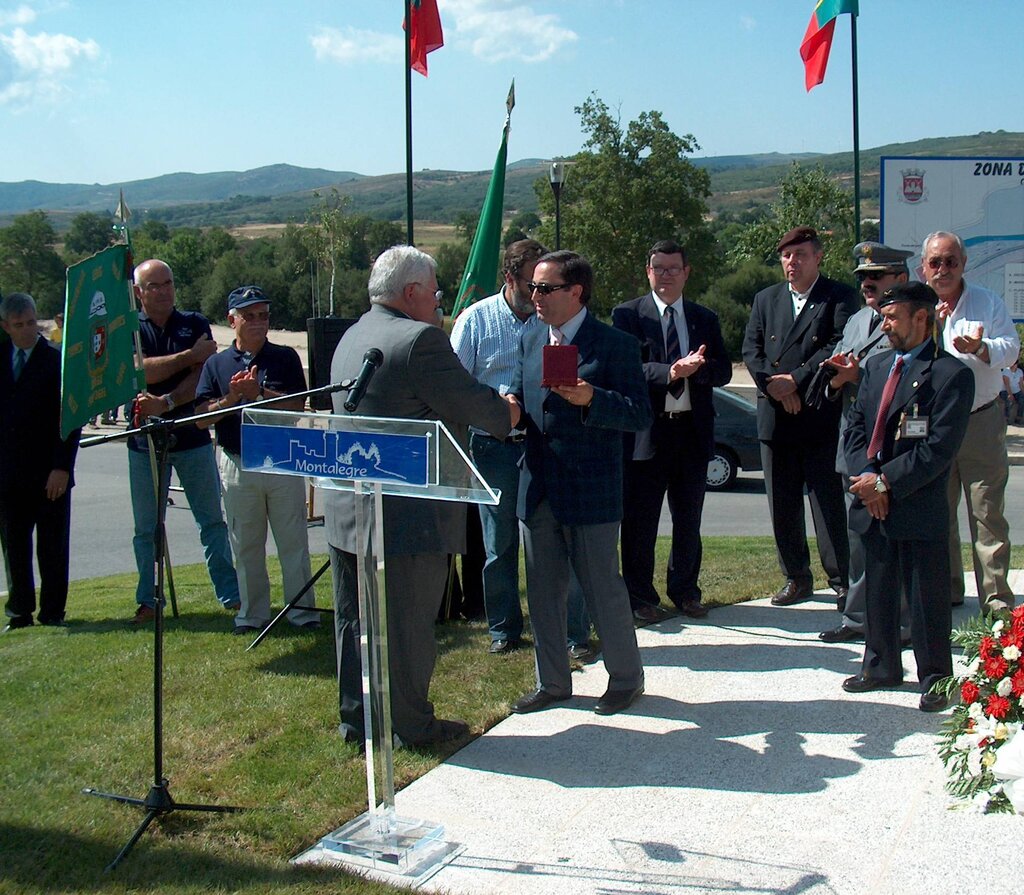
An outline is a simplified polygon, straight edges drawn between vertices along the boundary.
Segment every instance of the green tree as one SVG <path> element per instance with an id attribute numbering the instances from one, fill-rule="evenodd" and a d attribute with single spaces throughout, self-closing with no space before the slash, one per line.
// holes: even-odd
<path id="1" fill-rule="evenodd" d="M 715 311 L 718 315 L 726 348 L 732 360 L 738 362 L 741 358 L 742 341 L 753 298 L 756 293 L 778 281 L 779 275 L 777 268 L 754 260 L 748 260 L 735 270 L 718 278 L 697 301 Z"/>
<path id="2" fill-rule="evenodd" d="M 98 252 L 112 244 L 115 234 L 112 228 L 113 220 L 111 215 L 84 212 L 74 216 L 64 240 L 64 249 L 71 259 L 78 260 Z"/>
<path id="3" fill-rule="evenodd" d="M 535 213 L 530 211 L 517 213 L 510 219 L 505 229 L 502 239 L 502 245 L 507 248 L 513 242 L 524 239 L 529 238 L 534 230 L 542 224 L 541 218 Z"/>
<path id="4" fill-rule="evenodd" d="M 776 247 L 781 236 L 793 227 L 808 226 L 817 230 L 824 247 L 823 271 L 829 276 L 850 281 L 854 238 L 853 196 L 820 166 L 807 167 L 794 163 L 780 185 L 779 198 L 765 209 L 760 219 L 743 228 L 729 253 L 730 260 L 737 264 L 749 259 L 772 264 L 777 260 Z"/>
<path id="5" fill-rule="evenodd" d="M 710 176 L 686 157 L 700 147 L 692 135 L 674 135 L 658 111 L 645 112 L 624 128 L 602 100 L 593 94 L 576 110 L 587 138 L 583 151 L 576 155 L 561 196 L 562 246 L 580 252 L 592 263 L 595 273 L 594 311 L 604 315 L 614 305 L 648 289 L 644 271 L 647 250 L 659 239 L 673 238 L 685 244 L 694 270 L 688 288 L 699 293 L 715 274 L 718 265 L 713 240 L 705 220 L 710 189 Z M 539 179 L 534 188 L 547 219 L 534 235 L 546 244 L 554 246 L 554 199 L 547 179 Z"/>
<path id="6" fill-rule="evenodd" d="M 0 289 L 5 293 L 20 291 L 32 294 L 41 317 L 49 317 L 63 309 L 64 299 L 65 265 L 53 247 L 57 240 L 53 227 L 44 211 L 33 211 L 15 217 L 11 225 L 0 230 Z"/>
<path id="7" fill-rule="evenodd" d="M 332 188 L 328 196 L 322 197 L 319 192 L 314 192 L 314 197 L 319 200 L 310 212 L 306 230 L 312 254 L 328 269 L 328 309 L 331 314 L 335 313 L 335 290 L 338 273 L 343 265 L 343 257 L 349 252 L 351 243 L 351 220 L 345 211 L 350 202 L 350 197 L 342 196 L 336 188 Z"/>

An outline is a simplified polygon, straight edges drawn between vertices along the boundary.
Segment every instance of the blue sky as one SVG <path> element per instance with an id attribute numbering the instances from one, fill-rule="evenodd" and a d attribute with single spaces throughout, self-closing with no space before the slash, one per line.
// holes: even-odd
<path id="1" fill-rule="evenodd" d="M 0 181 L 120 182 L 179 171 L 241 170 L 279 162 L 372 174 L 404 171 L 403 0 L 25 0 L 0 0 Z M 814 0 L 439 0 L 446 46 L 429 56 L 430 78 L 414 74 L 414 168 L 490 169 L 497 149 L 509 82 L 517 80 L 509 159 L 568 155 L 584 141 L 573 109 L 594 91 L 627 122 L 645 110 L 660 110 L 675 133 L 693 133 L 706 155 L 778 151 L 841 151 L 851 149 L 850 19 L 841 18 L 825 83 L 807 95 L 798 49 Z M 1024 3 L 1018 0 L 861 0 L 858 24 L 862 148 L 891 142 L 1000 129 L 1024 132 Z"/>

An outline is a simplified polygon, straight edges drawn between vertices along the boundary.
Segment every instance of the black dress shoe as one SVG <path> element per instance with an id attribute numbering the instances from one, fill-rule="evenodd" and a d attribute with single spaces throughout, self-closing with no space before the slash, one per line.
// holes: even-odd
<path id="1" fill-rule="evenodd" d="M 595 709 L 595 713 L 601 715 L 611 715 L 627 710 L 644 691 L 644 686 L 633 689 L 617 690 L 608 689 L 599 700 Z"/>
<path id="2" fill-rule="evenodd" d="M 64 628 L 68 627 L 68 623 L 63 619 L 39 619 L 38 623 L 43 626 Z"/>
<path id="3" fill-rule="evenodd" d="M 839 586 L 834 588 L 837 595 L 837 609 L 841 614 L 845 611 L 848 594 L 848 587 L 843 586 Z"/>
<path id="4" fill-rule="evenodd" d="M 31 616 L 16 616 L 10 618 L 8 623 L 3 629 L 4 633 L 15 630 L 33 626 L 34 622 Z"/>
<path id="5" fill-rule="evenodd" d="M 813 587 L 811 582 L 803 581 L 797 581 L 790 579 L 771 599 L 771 604 L 775 606 L 788 606 L 809 599 L 813 594 Z"/>
<path id="6" fill-rule="evenodd" d="M 525 714 L 543 710 L 556 703 L 565 701 L 571 698 L 571 694 L 563 695 L 554 695 L 542 689 L 538 689 L 518 699 L 511 707 L 511 713 Z"/>
<path id="7" fill-rule="evenodd" d="M 492 654 L 501 654 L 513 652 L 519 649 L 521 644 L 519 640 L 505 639 L 492 640 L 488 652 Z"/>
<path id="8" fill-rule="evenodd" d="M 922 712 L 938 712 L 944 710 L 949 704 L 949 698 L 944 694 L 929 692 L 922 695 L 919 703 L 919 707 Z"/>
<path id="9" fill-rule="evenodd" d="M 568 647 L 568 654 L 570 659 L 585 664 L 589 664 L 596 661 L 597 655 L 588 643 L 586 644 L 573 644 Z"/>
<path id="10" fill-rule="evenodd" d="M 861 675 L 857 675 L 843 680 L 842 687 L 846 692 L 855 693 L 863 693 L 881 689 L 896 689 L 902 687 L 902 679 L 875 678 L 865 677 Z"/>
<path id="11" fill-rule="evenodd" d="M 465 722 L 458 720 L 437 719 L 436 724 L 432 731 L 428 736 L 415 740 L 407 740 L 396 733 L 395 738 L 401 746 L 416 748 L 441 744 L 459 739 L 469 734 L 469 727 Z"/>
<path id="12" fill-rule="evenodd" d="M 709 613 L 709 609 L 697 600 L 685 601 L 677 604 L 680 613 L 685 616 L 692 618 L 705 618 Z"/>
<path id="13" fill-rule="evenodd" d="M 863 640 L 863 633 L 845 625 L 841 625 L 836 628 L 824 631 L 818 635 L 819 640 L 828 643 L 842 643 Z"/>
<path id="14" fill-rule="evenodd" d="M 661 612 L 656 605 L 648 604 L 640 604 L 638 607 L 633 609 L 633 616 L 635 620 L 646 623 L 658 622 L 663 617 Z"/>
<path id="15" fill-rule="evenodd" d="M 253 633 L 258 633 L 262 630 L 259 627 L 251 625 L 235 625 L 231 633 L 235 636 L 242 636 Z"/>

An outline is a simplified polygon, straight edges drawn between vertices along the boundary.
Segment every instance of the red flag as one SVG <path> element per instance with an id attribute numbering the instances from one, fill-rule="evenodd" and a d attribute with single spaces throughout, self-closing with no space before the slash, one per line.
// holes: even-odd
<path id="1" fill-rule="evenodd" d="M 410 46 L 410 62 L 411 68 L 426 77 L 428 73 L 427 66 L 427 54 L 443 46 L 443 34 L 436 0 L 412 0 L 410 13 L 411 27 L 406 29 Z"/>
<path id="2" fill-rule="evenodd" d="M 837 15 L 843 14 L 858 15 L 858 0 L 817 0 L 800 47 L 800 54 L 805 66 L 805 85 L 807 92 L 823 82 L 830 52 Z"/>

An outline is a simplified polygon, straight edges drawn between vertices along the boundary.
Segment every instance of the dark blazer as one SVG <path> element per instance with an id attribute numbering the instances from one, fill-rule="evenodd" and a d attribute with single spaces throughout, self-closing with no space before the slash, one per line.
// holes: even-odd
<path id="1" fill-rule="evenodd" d="M 67 471 L 72 476 L 68 486 L 73 485 L 73 471 L 81 430 L 74 430 L 65 441 L 60 435 L 61 389 L 61 356 L 59 351 L 40 336 L 16 384 L 13 380 L 11 343 L 5 341 L 0 348 L 0 490 L 39 490 L 41 495 L 50 472 L 56 469 Z"/>
<path id="2" fill-rule="evenodd" d="M 839 424 L 840 408 L 838 402 L 827 402 L 821 410 L 803 406 L 797 414 L 786 414 L 779 402 L 767 397 L 767 381 L 770 376 L 785 373 L 792 374 L 802 399 L 810 379 L 822 361 L 832 355 L 849 317 L 857 311 L 859 304 L 857 294 L 852 288 L 822 275 L 818 278 L 799 317 L 795 321 L 788 283 L 784 282 L 761 291 L 755 296 L 743 343 L 744 361 L 758 389 L 757 402 L 758 436 L 763 441 L 802 441 L 818 439 L 835 444 Z"/>
<path id="3" fill-rule="evenodd" d="M 970 369 L 956 358 L 939 349 L 929 340 L 921 355 L 905 367 L 887 416 L 879 471 L 885 475 L 891 490 L 888 517 L 880 523 L 882 534 L 895 539 L 944 541 L 948 536 L 949 513 L 946 489 L 949 469 L 964 437 L 974 395 L 974 378 Z M 877 461 L 868 458 L 866 453 L 880 405 L 882 392 L 894 358 L 893 350 L 870 357 L 863 370 L 857 399 L 850 413 L 844 439 L 847 466 L 853 476 L 869 468 L 878 469 Z M 929 420 L 929 432 L 927 438 L 896 438 L 901 420 L 913 411 L 915 404 L 919 415 Z M 850 527 L 863 535 L 874 520 L 858 499 L 850 509 Z"/>
<path id="4" fill-rule="evenodd" d="M 510 431 L 509 405 L 497 392 L 474 379 L 459 362 L 443 329 L 414 320 L 401 312 L 382 304 L 375 304 L 344 335 L 335 352 L 330 370 L 333 383 L 358 376 L 368 348 L 379 348 L 384 360 L 372 379 L 357 410 L 358 415 L 405 419 L 442 420 L 457 438 L 469 423 L 503 439 Z M 465 505 L 461 503 L 402 497 L 384 497 L 385 554 L 392 555 L 465 552 Z M 325 491 L 325 526 L 328 543 L 348 552 L 356 552 L 354 497 L 350 491 Z M 337 392 L 333 397 L 335 415 L 348 415 L 342 406 L 347 396 Z"/>
<path id="5" fill-rule="evenodd" d="M 522 363 L 512 390 L 523 403 L 526 414 L 526 439 L 517 508 L 519 519 L 528 519 L 543 499 L 549 500 L 554 517 L 563 525 L 599 524 L 622 520 L 623 432 L 644 430 L 653 422 L 637 340 L 601 322 L 588 312 L 573 341 L 579 350 L 578 375 L 595 388 L 590 407 L 574 406 L 542 386 L 542 351 L 549 338 L 549 326 L 535 326 L 523 334 Z"/>
<path id="6" fill-rule="evenodd" d="M 706 363 L 687 380 L 695 425 L 700 445 L 706 449 L 707 460 L 712 456 L 714 445 L 714 423 L 713 388 L 726 385 L 732 378 L 732 366 L 726 351 L 717 314 L 705 307 L 683 299 L 677 305 L 681 304 L 689 337 L 689 347 L 692 352 L 704 344 Z M 656 414 L 663 409 L 668 390 L 668 376 L 670 365 L 666 359 L 661 317 L 652 293 L 617 306 L 612 312 L 612 326 L 634 336 L 640 343 L 641 360 L 652 410 Z M 626 455 L 631 458 L 635 438 L 631 433 L 626 435 Z M 658 431 L 656 427 L 652 431 L 652 436 Z M 652 445 L 657 452 L 658 443 Z"/>

